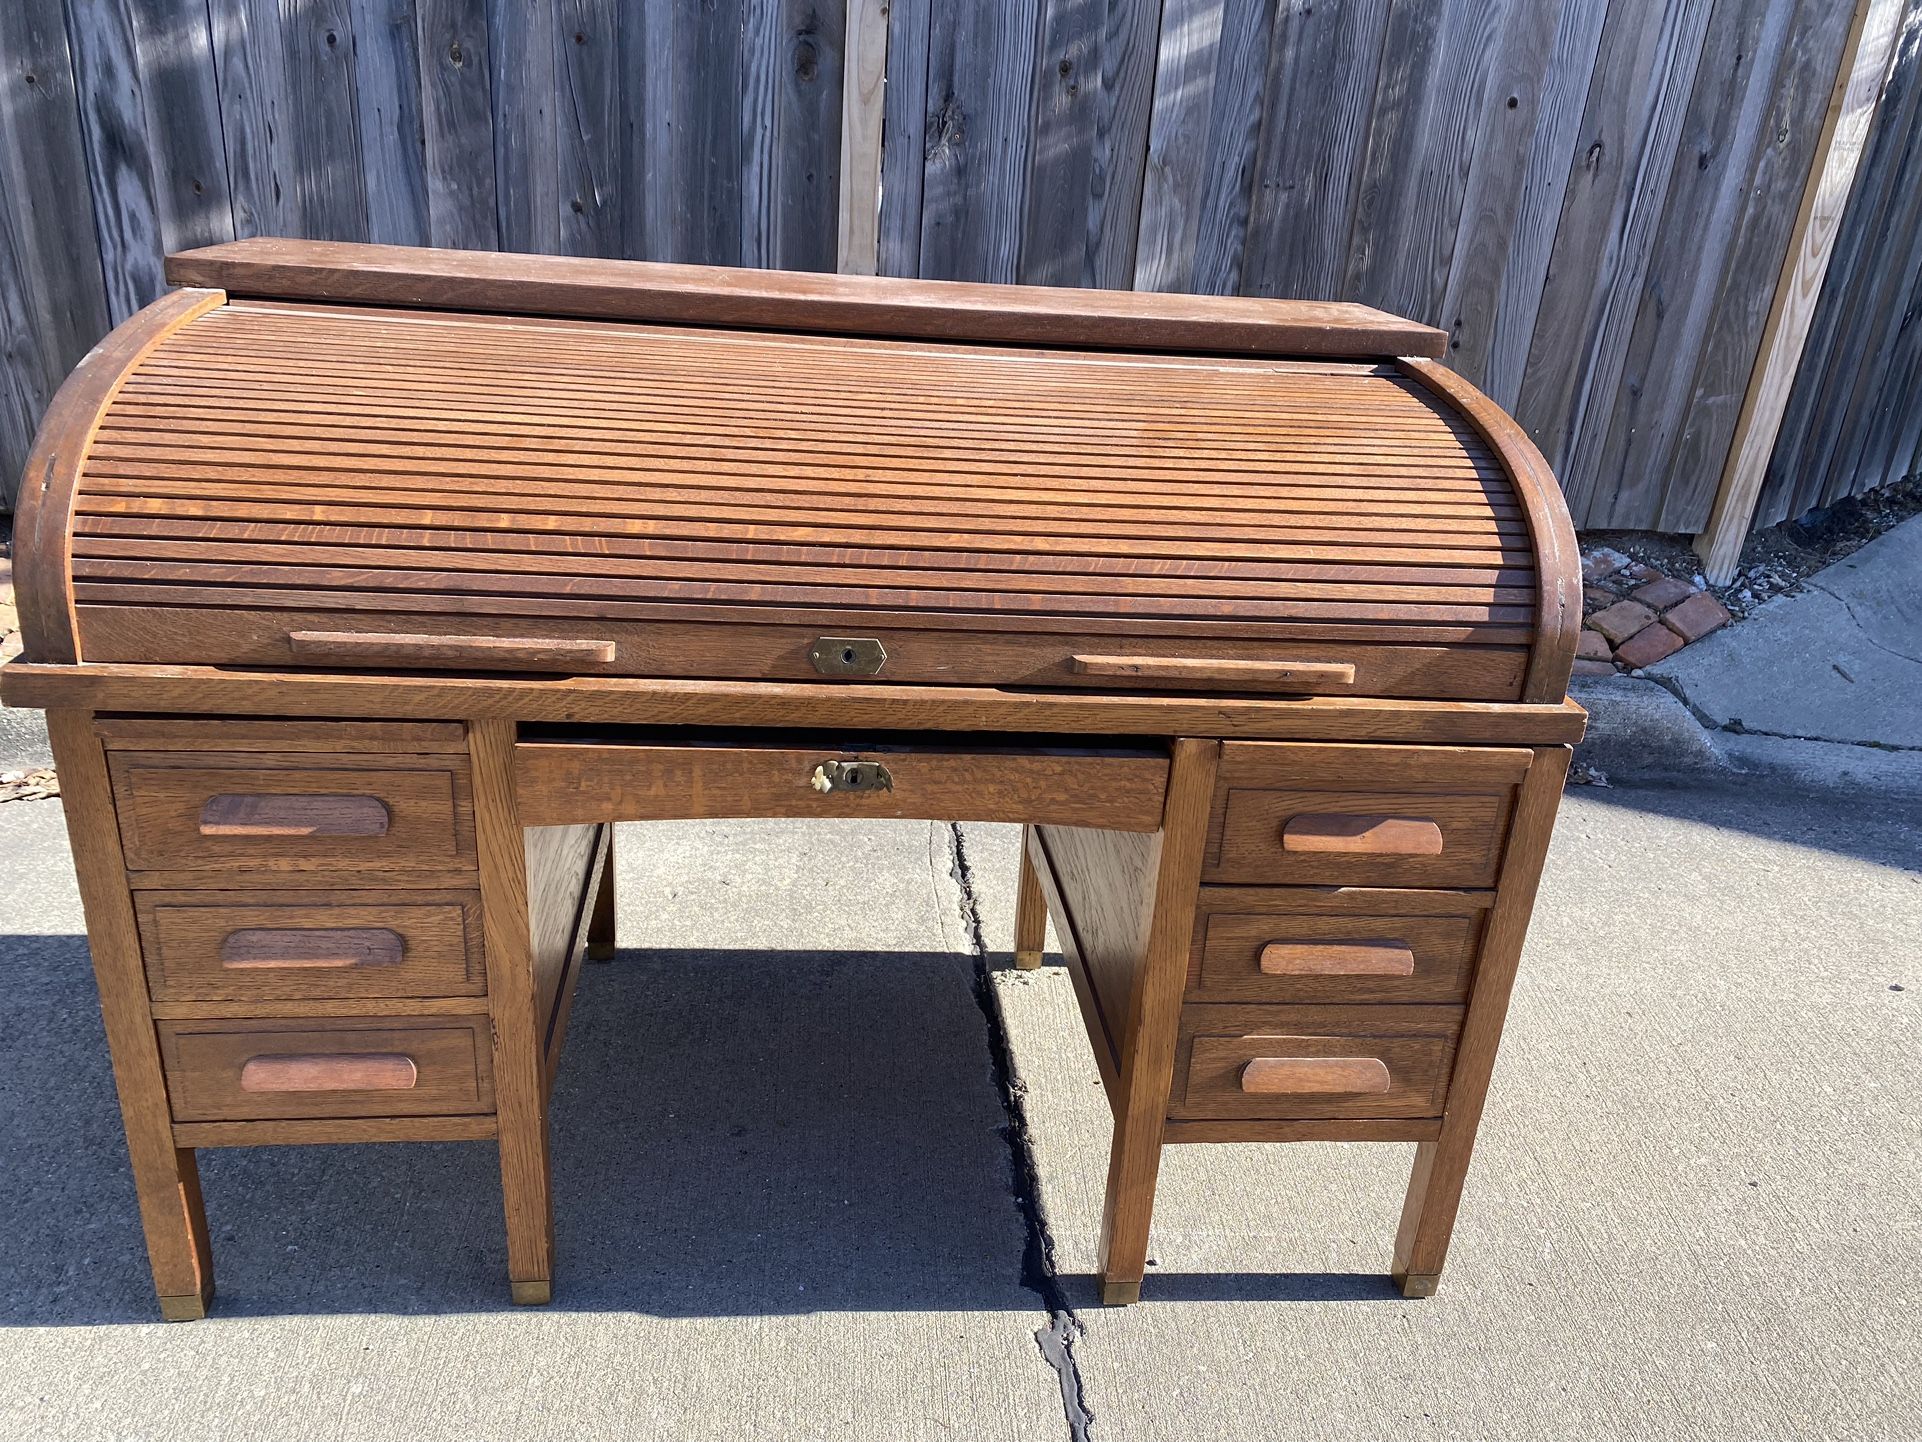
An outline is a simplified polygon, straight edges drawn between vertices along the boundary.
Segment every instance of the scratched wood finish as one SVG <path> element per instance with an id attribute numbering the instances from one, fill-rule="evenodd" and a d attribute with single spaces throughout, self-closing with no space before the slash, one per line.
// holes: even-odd
<path id="1" fill-rule="evenodd" d="M 222 0 L 184 18 L 159 0 L 22 0 L 0 18 L 8 104 L 0 116 L 0 169 L 9 192 L 36 198 L 0 217 L 0 315 L 19 340 L 0 357 L 0 505 L 7 504 L 52 387 L 111 323 L 157 293 L 165 248 L 263 233 L 828 270 L 848 233 L 883 274 L 1360 299 L 1445 328 L 1454 366 L 1516 414 L 1568 486 L 1578 523 L 1690 530 L 1705 525 L 1767 321 L 1852 7 L 1827 0 L 1435 0 L 1025 0 L 973 9 L 906 0 L 888 6 L 832 0 L 723 0 L 699 6 L 602 0 L 342 0 L 325 6 Z M 1915 328 L 1894 326 L 1922 264 L 1902 209 L 1911 195 L 1917 18 L 1911 2 L 1822 310 L 1757 525 L 1903 475 L 1922 449 Z M 853 103 L 855 157 L 882 185 L 841 185 L 841 130 Z M 884 94 L 873 97 L 874 31 L 886 32 Z"/>

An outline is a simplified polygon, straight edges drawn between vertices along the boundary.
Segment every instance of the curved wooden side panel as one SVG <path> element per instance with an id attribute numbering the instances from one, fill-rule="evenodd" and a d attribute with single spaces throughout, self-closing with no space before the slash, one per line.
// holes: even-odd
<path id="1" fill-rule="evenodd" d="M 183 289 L 166 294 L 122 323 L 86 355 L 57 392 L 42 421 L 27 460 L 20 489 L 15 538 L 15 584 L 25 657 L 34 661 L 72 663 L 79 659 L 71 575 L 71 524 L 81 469 L 103 412 L 118 393 L 128 374 L 161 342 L 183 326 L 225 302 L 225 292 L 217 289 Z"/>
<path id="2" fill-rule="evenodd" d="M 1518 423 L 1475 386 L 1434 360 L 1406 356 L 1396 362 L 1402 371 L 1453 407 L 1496 453 L 1506 470 L 1523 510 L 1535 551 L 1537 594 L 1535 638 L 1521 698 L 1524 702 L 1558 703 L 1565 699 L 1582 618 L 1582 586 L 1580 557 L 1572 521 L 1559 485 L 1542 454 Z"/>

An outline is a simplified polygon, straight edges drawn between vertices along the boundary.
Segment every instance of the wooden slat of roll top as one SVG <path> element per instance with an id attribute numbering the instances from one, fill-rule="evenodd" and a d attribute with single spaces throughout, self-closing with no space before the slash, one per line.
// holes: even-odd
<path id="1" fill-rule="evenodd" d="M 1443 354 L 1446 333 L 1358 305 L 1104 291 L 1053 291 L 1014 286 L 783 272 L 287 240 L 259 237 L 179 253 L 166 260 L 167 279 L 176 284 L 218 284 L 245 294 L 434 305 L 464 310 L 586 315 L 827 331 L 1178 349 L 1202 348 L 1273 354 Z"/>

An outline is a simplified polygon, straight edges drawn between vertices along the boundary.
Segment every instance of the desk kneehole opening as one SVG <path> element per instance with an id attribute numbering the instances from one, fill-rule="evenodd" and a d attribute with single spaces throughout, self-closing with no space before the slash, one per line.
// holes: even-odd
<path id="1" fill-rule="evenodd" d="M 1241 1092 L 1251 1095 L 1348 1095 L 1388 1093 L 1393 1083 L 1387 1065 L 1376 1057 L 1280 1057 L 1254 1057 L 1242 1067 L 1239 1079 Z"/>
<path id="2" fill-rule="evenodd" d="M 398 1053 L 260 1055 L 249 1058 L 240 1069 L 240 1090 L 251 1093 L 297 1092 L 392 1091 L 411 1090 L 418 1085 L 418 1067 L 412 1057 Z"/>

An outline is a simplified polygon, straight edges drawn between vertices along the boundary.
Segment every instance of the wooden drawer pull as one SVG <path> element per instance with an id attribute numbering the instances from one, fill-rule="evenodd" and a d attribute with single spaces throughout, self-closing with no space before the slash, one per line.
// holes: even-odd
<path id="1" fill-rule="evenodd" d="M 219 957 L 221 967 L 229 969 L 349 969 L 398 965 L 404 959 L 405 943 L 401 934 L 386 928 L 317 928 L 283 929 L 250 928 L 233 931 L 222 940 Z"/>
<path id="2" fill-rule="evenodd" d="M 1270 943 L 1261 948 L 1259 970 L 1269 976 L 1411 976 L 1415 969 L 1415 954 L 1406 943 L 1398 941 L 1363 941 L 1343 943 Z"/>
<path id="3" fill-rule="evenodd" d="M 374 837 L 386 834 L 392 817 L 382 799 L 369 795 L 219 794 L 208 799 L 201 811 L 199 834 L 211 837 Z"/>
<path id="4" fill-rule="evenodd" d="M 1337 814 L 1302 814 L 1289 818 L 1282 830 L 1283 850 L 1296 852 L 1355 853 L 1433 856 L 1443 853 L 1444 837 L 1437 823 L 1424 818 Z"/>
<path id="5" fill-rule="evenodd" d="M 616 659 L 615 642 L 562 638 L 298 631 L 288 634 L 289 648 L 295 659 L 357 663 L 386 662 L 404 666 L 470 666 L 493 669 L 607 666 Z"/>
<path id="6" fill-rule="evenodd" d="M 239 1084 L 243 1092 L 285 1092 L 407 1090 L 417 1086 L 419 1072 L 412 1057 L 396 1053 L 256 1055 L 243 1064 Z"/>
<path id="7" fill-rule="evenodd" d="M 1387 1093 L 1392 1084 L 1386 1063 L 1375 1057 L 1258 1057 L 1247 1062 L 1240 1073 L 1241 1091 L 1251 1095 Z"/>
<path id="8" fill-rule="evenodd" d="M 1348 663 L 1263 661 L 1257 660 L 1098 655 L 1076 655 L 1071 658 L 1071 670 L 1083 675 L 1252 685 L 1265 689 L 1296 686 L 1301 689 L 1353 686 L 1356 666 Z"/>

